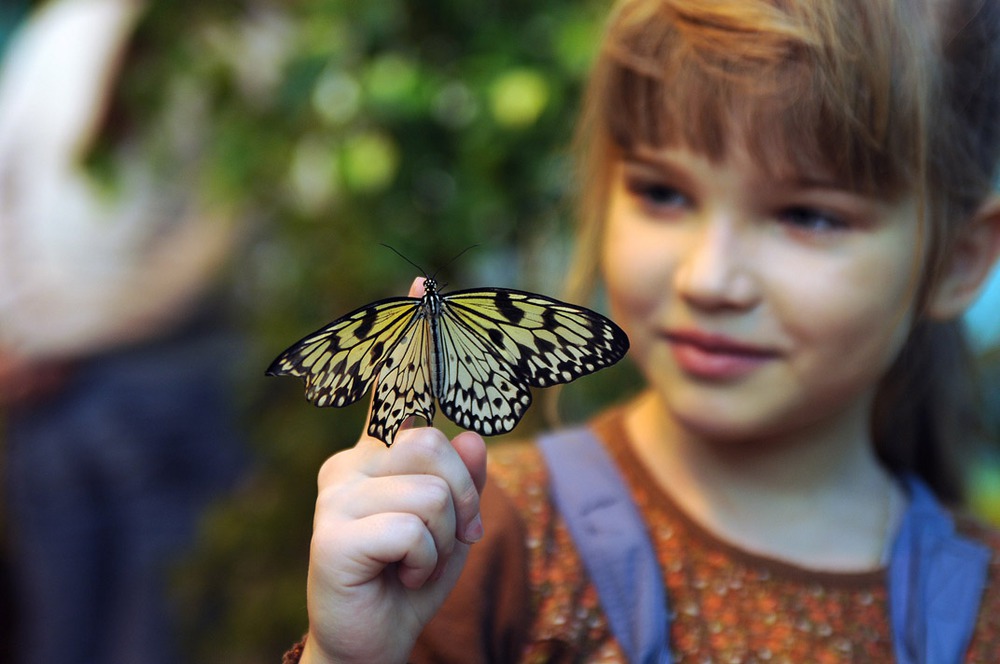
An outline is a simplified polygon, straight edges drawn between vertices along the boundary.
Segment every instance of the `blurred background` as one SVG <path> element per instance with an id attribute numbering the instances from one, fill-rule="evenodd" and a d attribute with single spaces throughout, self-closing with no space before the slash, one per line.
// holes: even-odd
<path id="1" fill-rule="evenodd" d="M 35 620 L 72 622 L 68 598 L 100 608 L 76 637 L 96 661 L 275 662 L 306 628 L 304 584 L 317 472 L 323 458 L 357 440 L 366 405 L 327 411 L 308 406 L 297 381 L 265 379 L 262 373 L 276 354 L 309 331 L 364 303 L 405 292 L 416 271 L 379 243 L 390 244 L 415 262 L 454 287 L 507 286 L 558 294 L 568 261 L 573 177 L 569 148 L 580 89 L 607 5 L 603 0 L 482 3 L 447 0 L 356 2 L 352 0 L 148 0 L 2 0 L 0 15 L 0 463 L 4 484 L 0 518 L 0 662 L 55 661 L 34 642 L 16 641 L 14 629 Z M 995 436 L 1000 433 L 1000 278 L 970 316 Z M 577 421 L 637 383 L 625 364 L 571 386 L 560 399 L 563 418 Z M 1000 524 L 1000 478 L 994 458 L 973 466 L 976 511 Z M 173 659 L 134 654 L 148 625 L 158 625 Z M 515 434 L 523 437 L 540 427 L 544 409 L 534 408 Z M 36 584 L 42 599 L 27 601 L 14 578 Z M 45 577 L 43 564 L 63 570 L 62 580 Z M 152 568 L 165 582 L 140 587 Z M 96 578 L 80 583 L 84 566 L 100 570 Z"/>

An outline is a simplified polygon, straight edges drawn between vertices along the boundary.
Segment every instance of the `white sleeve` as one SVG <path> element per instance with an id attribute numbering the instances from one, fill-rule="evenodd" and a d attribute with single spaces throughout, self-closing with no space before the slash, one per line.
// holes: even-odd
<path id="1" fill-rule="evenodd" d="M 202 287 L 210 269 L 228 249 L 226 224 L 204 224 L 186 191 L 178 192 L 147 173 L 139 157 L 112 195 L 96 184 L 79 165 L 102 119 L 127 44 L 141 9 L 137 0 L 56 0 L 39 9 L 13 40 L 0 72 L 0 346 L 26 356 L 60 356 L 80 354 L 125 340 L 153 333 Z"/>

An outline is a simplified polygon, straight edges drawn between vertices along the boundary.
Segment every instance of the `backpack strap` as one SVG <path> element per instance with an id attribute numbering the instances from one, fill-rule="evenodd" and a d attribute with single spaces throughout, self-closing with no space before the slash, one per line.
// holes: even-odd
<path id="1" fill-rule="evenodd" d="M 888 573 L 890 609 L 896 659 L 899 664 L 958 664 L 964 660 L 975 628 L 992 553 L 988 548 L 956 533 L 952 518 L 920 480 L 911 475 L 902 478 L 911 498 L 893 546 Z"/>
<path id="2" fill-rule="evenodd" d="M 541 436 L 539 445 L 547 464 L 554 501 L 570 532 L 587 570 L 597 589 L 602 607 L 614 634 L 630 662 L 645 664 L 668 664 L 672 661 L 668 641 L 670 619 L 661 570 L 645 525 L 635 505 L 628 487 L 601 443 L 588 428 L 575 428 Z"/>
<path id="3" fill-rule="evenodd" d="M 668 645 L 670 617 L 663 579 L 647 529 L 624 481 L 604 447 L 588 428 L 575 428 L 542 436 L 538 442 L 547 464 L 554 501 L 569 530 L 593 582 L 613 632 L 631 663 L 668 664 L 672 661 Z M 900 664 L 961 664 L 972 640 L 992 553 L 987 547 L 957 534 L 952 518 L 923 483 L 913 475 L 902 478 L 911 498 L 892 548 L 888 572 L 890 615 L 896 661 Z"/>

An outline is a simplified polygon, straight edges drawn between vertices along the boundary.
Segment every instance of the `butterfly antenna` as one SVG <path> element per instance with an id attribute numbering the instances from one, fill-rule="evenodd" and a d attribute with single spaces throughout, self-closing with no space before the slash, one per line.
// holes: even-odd
<path id="1" fill-rule="evenodd" d="M 436 276 L 441 270 L 446 268 L 467 252 L 472 249 L 479 246 L 479 243 L 468 246 L 457 254 L 448 261 L 442 266 L 435 271 L 434 275 L 430 275 L 433 280 Z"/>
<path id="2" fill-rule="evenodd" d="M 389 245 L 384 243 L 380 243 L 380 245 L 390 250 L 417 269 L 425 278 L 428 276 L 425 270 L 393 247 Z"/>

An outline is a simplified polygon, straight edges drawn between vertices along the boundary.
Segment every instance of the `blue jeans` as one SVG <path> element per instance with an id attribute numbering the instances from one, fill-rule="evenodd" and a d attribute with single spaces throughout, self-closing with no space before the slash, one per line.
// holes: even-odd
<path id="1" fill-rule="evenodd" d="M 229 367 L 234 348 L 228 336 L 199 333 L 91 358 L 78 366 L 64 390 L 45 402 L 9 414 L 7 425 L 7 481 L 12 566 L 18 593 L 21 663 L 110 664 L 173 664 L 179 661 L 166 590 L 170 565 L 193 543 L 198 517 L 208 501 L 233 483 L 244 467 L 245 452 L 231 413 Z"/>

